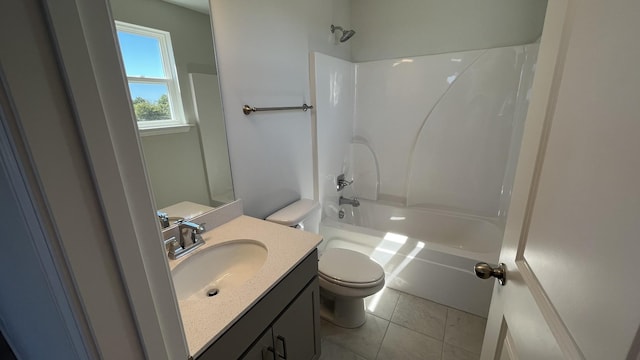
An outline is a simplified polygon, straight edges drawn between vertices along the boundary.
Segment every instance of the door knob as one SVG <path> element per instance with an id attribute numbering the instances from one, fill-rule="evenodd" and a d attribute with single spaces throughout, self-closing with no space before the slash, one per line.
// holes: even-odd
<path id="1" fill-rule="evenodd" d="M 499 265 L 493 269 L 489 264 L 482 262 L 475 264 L 474 268 L 476 276 L 482 279 L 489 279 L 490 277 L 494 277 L 499 280 L 500 285 L 505 285 L 506 281 L 506 269 L 504 263 L 497 264 Z"/>

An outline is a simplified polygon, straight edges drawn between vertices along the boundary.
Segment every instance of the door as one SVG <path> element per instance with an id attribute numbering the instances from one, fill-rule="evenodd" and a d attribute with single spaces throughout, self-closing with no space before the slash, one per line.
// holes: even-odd
<path id="1" fill-rule="evenodd" d="M 243 360 L 275 360 L 275 355 L 273 345 L 273 333 L 271 327 L 265 331 L 252 347 L 240 358 Z"/>
<path id="2" fill-rule="evenodd" d="M 318 307 L 319 299 L 319 287 L 317 278 L 315 278 L 312 283 L 307 286 L 280 316 L 273 325 L 273 337 L 276 359 L 281 360 L 310 360 L 316 358 L 319 353 L 320 342 L 318 333 L 319 327 L 317 323 L 319 319 Z"/>
<path id="3" fill-rule="evenodd" d="M 640 282 L 636 274 L 640 250 L 640 73 L 636 66 L 640 57 L 640 2 L 633 0 L 596 1 L 554 0 L 549 2 L 529 111 L 500 261 L 506 264 L 506 285 L 495 284 L 481 359 L 638 359 L 640 306 Z"/>

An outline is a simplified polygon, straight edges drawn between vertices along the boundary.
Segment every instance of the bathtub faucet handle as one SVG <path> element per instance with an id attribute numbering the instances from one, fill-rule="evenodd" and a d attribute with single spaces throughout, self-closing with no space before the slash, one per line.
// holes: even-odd
<path id="1" fill-rule="evenodd" d="M 351 180 L 346 180 L 344 174 L 340 174 L 337 178 L 337 191 L 341 191 L 342 190 L 346 187 L 350 185 L 355 181 Z"/>

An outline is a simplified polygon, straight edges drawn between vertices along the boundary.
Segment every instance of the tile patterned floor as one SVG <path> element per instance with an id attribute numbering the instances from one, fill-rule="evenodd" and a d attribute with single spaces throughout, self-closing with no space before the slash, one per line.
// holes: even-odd
<path id="1" fill-rule="evenodd" d="M 390 289 L 386 287 L 383 291 L 365 300 L 367 311 L 367 322 L 359 329 L 345 329 L 337 327 L 326 321 L 321 320 L 322 350 L 321 360 L 477 360 L 481 349 L 486 319 L 417 297 Z"/>

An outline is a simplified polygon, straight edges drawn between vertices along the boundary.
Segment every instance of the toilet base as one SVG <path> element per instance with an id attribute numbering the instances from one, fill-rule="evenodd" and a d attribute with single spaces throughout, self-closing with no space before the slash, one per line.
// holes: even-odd
<path id="1" fill-rule="evenodd" d="M 321 289 L 320 296 L 320 316 L 324 319 L 339 327 L 348 328 L 357 328 L 362 326 L 366 321 L 366 314 L 365 310 L 364 299 L 360 298 L 344 297 L 337 296 L 334 294 L 329 294 Z"/>

